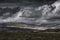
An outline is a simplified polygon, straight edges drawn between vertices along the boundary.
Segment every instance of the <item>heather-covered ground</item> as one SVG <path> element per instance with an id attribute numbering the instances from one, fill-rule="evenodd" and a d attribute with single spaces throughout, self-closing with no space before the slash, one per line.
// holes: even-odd
<path id="1" fill-rule="evenodd" d="M 0 32 L 0 40 L 60 40 L 60 32 L 39 32 L 33 33 L 21 32 L 9 32 L 11 33 L 7 32 Z"/>

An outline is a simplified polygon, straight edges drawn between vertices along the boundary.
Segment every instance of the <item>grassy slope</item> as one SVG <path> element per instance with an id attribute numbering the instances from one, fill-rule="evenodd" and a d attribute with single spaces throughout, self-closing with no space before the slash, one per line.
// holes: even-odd
<path id="1" fill-rule="evenodd" d="M 46 32 L 42 33 L 44 32 L 36 33 L 32 33 L 20 32 L 11 32 L 13 33 L 9 32 L 11 33 L 5 32 L 0 32 L 0 40 L 60 40 L 60 32 Z"/>

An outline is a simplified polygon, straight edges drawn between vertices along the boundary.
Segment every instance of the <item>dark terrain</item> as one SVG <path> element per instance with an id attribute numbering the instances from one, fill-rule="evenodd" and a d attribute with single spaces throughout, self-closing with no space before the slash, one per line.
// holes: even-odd
<path id="1" fill-rule="evenodd" d="M 40 32 L 32 33 L 34 32 L 29 33 L 25 32 L 0 32 L 0 40 L 60 40 L 60 32 Z"/>

